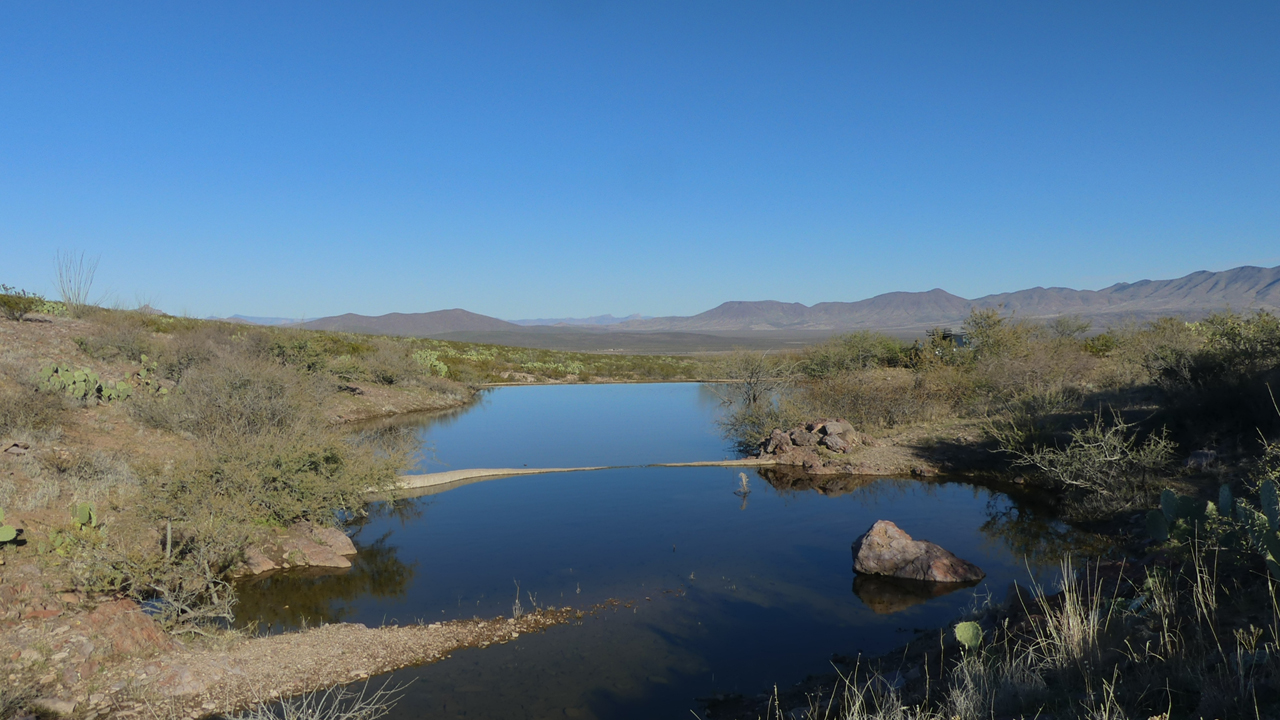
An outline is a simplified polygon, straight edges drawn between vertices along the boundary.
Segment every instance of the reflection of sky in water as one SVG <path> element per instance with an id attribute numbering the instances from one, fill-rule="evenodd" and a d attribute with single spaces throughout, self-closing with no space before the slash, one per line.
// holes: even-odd
<path id="1" fill-rule="evenodd" d="M 940 628 L 988 593 L 1000 601 L 1012 579 L 1027 582 L 1027 553 L 1034 573 L 1079 541 L 1058 523 L 985 487 L 950 482 L 824 478 L 822 491 L 795 489 L 769 470 L 777 488 L 751 470 L 747 501 L 737 496 L 737 468 L 637 468 L 488 480 L 404 503 L 393 510 L 379 503 L 355 536 L 361 551 L 350 573 L 326 576 L 284 575 L 245 586 L 240 616 L 282 626 L 338 620 L 375 624 L 510 615 L 518 581 L 523 605 L 587 606 L 609 598 L 639 601 L 639 605 L 488 649 L 461 651 L 445 662 L 396 672 L 397 679 L 417 678 L 392 717 L 547 718 L 639 718 L 688 716 L 696 698 L 722 692 L 757 693 L 829 670 L 830 654 L 882 653 L 911 638 L 913 629 Z M 453 467 L 561 466 L 714 459 L 728 454 L 713 425 L 721 404 L 709 388 L 687 385 L 506 387 L 486 394 L 480 404 L 425 427 L 423 432 Z M 863 582 L 855 593 L 850 544 L 878 519 L 891 519 L 917 538 L 932 540 L 984 568 L 989 577 L 975 587 L 938 595 L 933 590 Z"/>
<path id="2" fill-rule="evenodd" d="M 613 466 L 726 459 L 735 455 L 715 424 L 723 410 L 715 386 L 692 383 L 659 384 L 530 386 L 494 388 L 483 392 L 473 406 L 437 415 L 420 417 L 406 423 L 416 427 L 426 451 L 418 459 L 416 472 L 471 468 Z"/>
<path id="3" fill-rule="evenodd" d="M 1010 581 L 1028 577 L 1023 559 L 1009 552 L 1009 539 L 983 534 L 991 514 L 1014 506 L 1006 496 L 967 484 L 909 480 L 875 480 L 831 497 L 811 491 L 778 491 L 753 473 L 745 510 L 737 496 L 738 470 L 722 468 L 631 468 L 593 472 L 509 478 L 475 484 L 407 503 L 410 518 L 377 517 L 358 532 L 357 543 L 377 542 L 377 552 L 360 556 L 353 571 L 368 588 L 352 594 L 353 583 L 336 576 L 328 610 L 334 618 L 369 624 L 509 615 L 518 580 L 524 604 L 585 606 L 611 597 L 640 600 L 638 607 L 522 639 L 511 646 L 459 653 L 447 662 L 399 672 L 401 678 L 418 677 L 401 708 L 401 717 L 446 716 L 465 709 L 467 717 L 502 718 L 523 707 L 522 717 L 560 717 L 561 707 L 576 707 L 580 717 L 659 717 L 687 711 L 698 697 L 720 692 L 756 692 L 827 670 L 830 654 L 882 653 L 910 638 L 913 629 L 941 627 L 988 592 L 1001 600 Z M 865 586 L 855 595 L 850 543 L 877 519 L 890 518 L 917 537 L 933 540 L 983 567 L 989 577 L 978 586 L 947 594 L 903 599 L 901 588 L 889 588 L 867 600 Z M 313 614 L 326 592 L 323 583 L 301 578 L 294 585 Z M 248 592 L 246 608 L 285 604 L 287 576 L 257 600 Z M 898 612 L 877 615 L 890 605 Z"/>

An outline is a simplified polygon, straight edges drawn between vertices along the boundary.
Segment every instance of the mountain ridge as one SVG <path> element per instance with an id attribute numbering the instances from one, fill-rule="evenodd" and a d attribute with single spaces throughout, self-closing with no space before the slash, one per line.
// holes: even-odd
<path id="1" fill-rule="evenodd" d="M 809 305 L 776 301 L 729 301 L 696 315 L 629 319 L 609 324 L 591 322 L 544 324 L 540 321 L 510 322 L 456 308 L 423 313 L 392 313 L 376 317 L 348 313 L 298 324 L 303 328 L 425 337 L 456 333 L 544 333 L 553 329 L 586 333 L 731 333 L 746 334 L 789 332 L 817 333 L 862 330 L 917 332 L 933 327 L 960 325 L 973 309 L 999 308 L 1026 319 L 1044 320 L 1063 315 L 1076 315 L 1093 322 L 1143 321 L 1162 315 L 1200 316 L 1228 308 L 1240 311 L 1259 309 L 1280 311 L 1280 268 L 1245 266 L 1217 272 L 1198 271 L 1179 278 L 1118 283 L 1099 290 L 1077 290 L 1060 287 L 1037 287 L 967 299 L 938 288 L 922 292 L 891 292 L 852 302 L 832 301 Z M 600 320 L 611 316 L 598 316 L 584 320 Z"/>

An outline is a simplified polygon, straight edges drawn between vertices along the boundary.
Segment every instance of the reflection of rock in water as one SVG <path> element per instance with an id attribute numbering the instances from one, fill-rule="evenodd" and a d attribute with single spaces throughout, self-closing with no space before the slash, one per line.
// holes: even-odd
<path id="1" fill-rule="evenodd" d="M 849 493 L 878 482 L 881 478 L 864 475 L 813 475 L 800 468 L 790 466 L 758 467 L 756 473 L 778 491 L 787 492 L 813 491 L 826 496 L 837 496 Z"/>
<path id="2" fill-rule="evenodd" d="M 359 554 L 353 558 L 353 567 L 348 570 L 311 569 L 268 574 L 238 582 L 237 622 L 259 621 L 263 626 L 282 629 L 311 624 L 341 622 L 350 611 L 347 604 L 362 596 L 391 597 L 403 595 L 414 573 L 413 565 L 407 565 L 396 556 L 396 548 L 387 543 L 387 535 L 371 543 L 359 544 Z"/>
<path id="3" fill-rule="evenodd" d="M 962 589 L 974 586 L 977 582 L 959 583 L 940 583 L 872 575 L 859 574 L 855 576 L 852 591 L 869 609 L 878 614 L 892 614 L 937 597 Z"/>

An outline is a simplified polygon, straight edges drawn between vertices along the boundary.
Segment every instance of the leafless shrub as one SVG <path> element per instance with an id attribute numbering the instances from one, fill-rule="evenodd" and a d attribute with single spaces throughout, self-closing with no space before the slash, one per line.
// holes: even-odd
<path id="1" fill-rule="evenodd" d="M 231 347 L 230 335 L 219 326 L 207 325 L 191 331 L 176 333 L 162 346 L 155 351 L 157 369 L 163 377 L 180 384 L 189 371 L 213 360 L 219 354 L 219 350 Z"/>
<path id="2" fill-rule="evenodd" d="M 1056 485 L 1078 493 L 1085 504 L 1078 507 L 1088 515 L 1104 514 L 1149 502 L 1154 490 L 1154 482 L 1172 461 L 1176 447 L 1165 432 L 1150 435 L 1140 442 L 1132 424 L 1124 422 L 1117 413 L 1108 424 L 1099 413 L 1090 425 L 1070 431 L 1071 441 L 1065 448 L 1040 446 L 1027 450 L 1016 443 L 1021 438 L 999 437 L 1003 450 L 1013 456 L 1015 465 L 1033 468 Z"/>
<path id="3" fill-rule="evenodd" d="M 99 262 L 99 257 L 87 258 L 84 253 L 58 252 L 55 261 L 56 283 L 60 296 L 68 311 L 73 316 L 80 316 L 89 305 L 89 296 Z"/>
<path id="4" fill-rule="evenodd" d="M 389 681 L 376 689 L 372 689 L 367 681 L 358 691 L 349 686 L 338 685 L 326 689 L 272 702 L 261 703 L 248 710 L 233 716 L 233 720 L 376 720 L 387 715 L 403 695 L 403 686 L 390 686 Z"/>

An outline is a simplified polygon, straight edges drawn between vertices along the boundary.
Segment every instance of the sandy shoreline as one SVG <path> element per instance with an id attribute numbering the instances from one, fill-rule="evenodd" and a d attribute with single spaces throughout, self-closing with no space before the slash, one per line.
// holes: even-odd
<path id="1" fill-rule="evenodd" d="M 678 463 L 663 463 L 635 466 L 598 466 L 563 468 L 482 468 L 453 470 L 434 473 L 403 475 L 399 477 L 397 497 L 415 497 L 435 494 L 480 481 L 516 476 L 590 471 L 631 467 L 759 467 L 776 465 L 776 461 L 769 459 L 746 458 L 737 460 L 705 461 Z"/>

